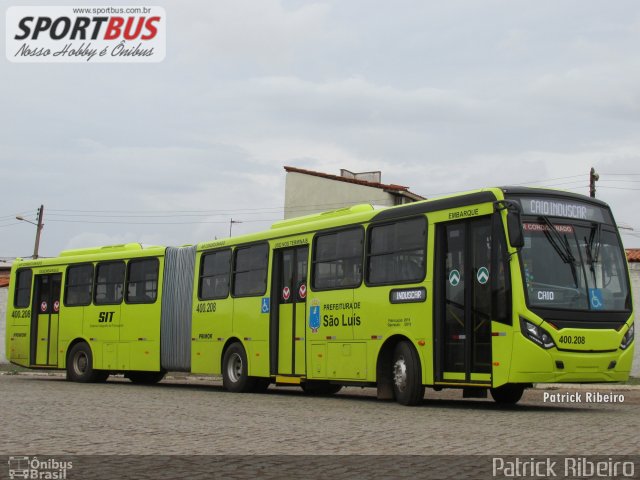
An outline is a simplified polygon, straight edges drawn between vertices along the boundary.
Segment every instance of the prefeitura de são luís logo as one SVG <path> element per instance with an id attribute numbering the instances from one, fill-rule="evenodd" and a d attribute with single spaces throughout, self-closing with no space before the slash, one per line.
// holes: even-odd
<path id="1" fill-rule="evenodd" d="M 6 15 L 6 55 L 9 61 L 20 63 L 80 63 L 159 62 L 164 59 L 166 50 L 166 13 L 162 7 L 149 6 L 86 7 L 13 6 L 8 8 Z"/>

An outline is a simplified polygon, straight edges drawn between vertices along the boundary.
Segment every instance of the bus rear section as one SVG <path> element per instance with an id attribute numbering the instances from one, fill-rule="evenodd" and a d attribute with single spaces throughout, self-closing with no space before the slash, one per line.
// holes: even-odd
<path id="1" fill-rule="evenodd" d="M 106 380 L 110 372 L 126 372 L 131 379 L 144 381 L 161 379 L 164 373 L 160 367 L 160 322 L 164 252 L 162 247 L 143 247 L 138 244 L 124 245 L 64 251 L 58 258 L 31 260 L 17 260 L 13 267 L 8 301 L 6 342 L 8 359 L 15 364 L 29 368 L 48 369 L 67 369 L 68 379 L 85 382 Z"/>

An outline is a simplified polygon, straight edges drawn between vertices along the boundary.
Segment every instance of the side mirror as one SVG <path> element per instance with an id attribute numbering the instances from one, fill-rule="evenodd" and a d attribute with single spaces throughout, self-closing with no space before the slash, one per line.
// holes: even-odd
<path id="1" fill-rule="evenodd" d="M 522 223 L 520 206 L 516 203 L 508 200 L 497 201 L 495 205 L 497 211 L 503 210 L 507 209 L 507 231 L 510 245 L 514 248 L 519 249 L 524 246 L 524 235 Z"/>
<path id="2" fill-rule="evenodd" d="M 513 203 L 507 204 L 507 229 L 509 237 L 509 241 L 512 247 L 519 249 L 524 246 L 524 236 L 520 209 L 518 205 Z"/>

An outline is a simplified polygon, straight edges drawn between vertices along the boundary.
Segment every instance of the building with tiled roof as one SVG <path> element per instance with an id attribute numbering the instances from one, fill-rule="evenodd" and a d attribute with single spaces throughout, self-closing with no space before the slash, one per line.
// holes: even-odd
<path id="1" fill-rule="evenodd" d="M 285 189 L 285 219 L 351 206 L 355 204 L 368 203 L 381 206 L 391 206 L 414 202 L 426 198 L 409 191 L 409 187 L 395 184 L 385 184 L 381 182 L 381 171 L 356 173 L 342 169 L 339 175 L 330 174 L 293 167 L 285 166 L 284 168 L 287 173 Z"/>
<path id="2" fill-rule="evenodd" d="M 640 248 L 632 248 L 630 249 L 626 249 L 626 254 L 628 263 L 629 262 L 640 262 Z"/>
<path id="3" fill-rule="evenodd" d="M 7 287 L 8 287 L 9 283 L 10 271 L 11 267 L 11 263 L 7 262 L 3 262 L 5 263 L 0 264 L 0 288 Z"/>

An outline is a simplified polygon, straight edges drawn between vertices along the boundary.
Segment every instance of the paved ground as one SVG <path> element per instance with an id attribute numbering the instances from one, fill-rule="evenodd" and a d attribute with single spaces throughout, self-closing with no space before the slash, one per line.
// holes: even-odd
<path id="1" fill-rule="evenodd" d="M 112 379 L 106 384 L 78 384 L 67 382 L 61 374 L 2 374 L 0 380 L 0 455 L 128 454 L 141 455 L 162 454 L 213 454 L 238 455 L 327 454 L 422 455 L 426 454 L 555 455 L 639 454 L 640 408 L 640 389 L 629 387 L 606 388 L 567 387 L 551 390 L 534 389 L 527 392 L 520 404 L 512 408 L 500 408 L 489 400 L 463 400 L 459 391 L 427 392 L 423 405 L 411 408 L 375 400 L 373 389 L 347 388 L 331 398 L 308 398 L 298 389 L 271 389 L 265 394 L 232 394 L 224 391 L 215 379 L 170 378 L 153 387 L 134 385 L 123 379 Z M 625 396 L 623 403 L 587 403 L 587 393 L 612 393 Z M 545 394 L 582 394 L 581 403 L 543 402 Z"/>
<path id="2" fill-rule="evenodd" d="M 211 378 L 172 377 L 153 387 L 136 386 L 117 376 L 105 384 L 78 384 L 65 381 L 62 373 L 13 375 L 0 373 L 0 479 L 18 476 L 16 465 L 30 465 L 23 478 L 108 479 L 250 479 L 350 480 L 356 478 L 414 479 L 505 478 L 510 464 L 532 461 L 557 464 L 553 476 L 544 470 L 539 478 L 586 478 L 561 470 L 567 461 L 625 465 L 632 478 L 640 478 L 640 450 L 638 440 L 640 425 L 640 387 L 589 387 L 559 386 L 552 390 L 536 389 L 527 392 L 518 406 L 502 409 L 489 400 L 462 400 L 460 391 L 428 392 L 422 405 L 412 408 L 375 400 L 374 389 L 347 388 L 333 397 L 315 398 L 305 396 L 298 388 L 271 389 L 265 394 L 233 394 L 223 391 L 219 380 Z M 599 393 L 625 396 L 622 403 L 589 402 L 589 396 Z M 507 468 L 496 472 L 496 460 Z M 67 463 L 73 468 L 63 471 L 58 466 Z M 570 404 L 570 395 L 582 401 Z"/>

